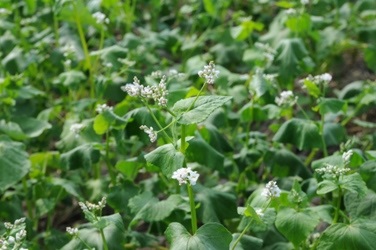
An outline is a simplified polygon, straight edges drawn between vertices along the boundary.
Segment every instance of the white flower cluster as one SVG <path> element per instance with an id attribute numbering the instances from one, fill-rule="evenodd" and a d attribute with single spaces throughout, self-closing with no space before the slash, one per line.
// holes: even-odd
<path id="1" fill-rule="evenodd" d="M 296 102 L 298 97 L 294 96 L 293 92 L 289 90 L 287 91 L 282 91 L 280 94 L 280 96 L 275 98 L 275 102 L 276 102 L 278 106 L 289 105 L 294 105 Z"/>
<path id="2" fill-rule="evenodd" d="M 142 130 L 148 135 L 150 140 L 152 143 L 156 141 L 157 139 L 157 133 L 158 132 L 154 131 L 153 127 L 150 127 L 150 128 L 145 125 L 141 125 L 140 128 Z"/>
<path id="3" fill-rule="evenodd" d="M 76 138 L 78 137 L 80 133 L 85 127 L 86 126 L 80 123 L 75 123 L 71 125 L 70 130 L 70 131 L 74 133 Z"/>
<path id="4" fill-rule="evenodd" d="M 304 79 L 307 80 L 311 81 L 318 85 L 322 83 L 325 84 L 329 83 L 332 79 L 332 76 L 328 73 L 324 73 L 324 74 L 313 76 L 311 76 L 311 75 Z"/>
<path id="5" fill-rule="evenodd" d="M 68 234 L 72 236 L 76 236 L 78 233 L 78 229 L 76 228 L 66 227 L 66 230 Z"/>
<path id="6" fill-rule="evenodd" d="M 263 217 L 264 216 L 263 209 L 261 208 L 256 208 L 255 210 L 256 214 L 260 217 Z"/>
<path id="7" fill-rule="evenodd" d="M 214 84 L 215 79 L 218 78 L 219 72 L 220 71 L 215 69 L 215 65 L 213 61 L 212 60 L 209 64 L 204 66 L 204 69 L 199 71 L 198 73 L 199 77 L 204 78 L 206 82 L 206 83 L 210 84 Z"/>
<path id="8" fill-rule="evenodd" d="M 328 164 L 326 164 L 325 167 L 319 168 L 315 170 L 318 174 L 321 174 L 328 177 L 339 177 L 345 174 L 349 171 L 350 171 L 350 168 L 345 168 L 332 165 Z"/>
<path id="9" fill-rule="evenodd" d="M 268 62 L 272 62 L 273 61 L 275 56 L 277 52 L 268 44 L 260 43 L 261 42 L 256 42 L 255 45 L 256 48 L 261 50 L 262 51 L 264 56 L 267 60 Z"/>
<path id="10" fill-rule="evenodd" d="M 295 15 L 297 13 L 295 9 L 291 8 L 290 8 L 286 10 L 286 14 L 289 15 Z"/>
<path id="11" fill-rule="evenodd" d="M 80 202 L 78 203 L 81 208 L 84 212 L 87 211 L 96 211 L 101 210 L 105 207 L 106 203 L 106 197 L 104 197 L 97 203 L 99 204 L 94 204 L 87 201 L 84 203 L 85 202 Z"/>
<path id="12" fill-rule="evenodd" d="M 198 179 L 199 175 L 196 171 L 192 171 L 192 169 L 188 167 L 189 168 L 181 168 L 175 171 L 172 176 L 171 178 L 174 179 L 178 180 L 179 184 L 179 185 L 186 184 L 189 182 L 190 185 L 195 185 Z"/>
<path id="13" fill-rule="evenodd" d="M 342 159 L 344 163 L 344 165 L 348 165 L 350 161 L 351 157 L 353 154 L 353 150 L 348 150 L 348 151 L 343 153 L 342 155 Z"/>
<path id="14" fill-rule="evenodd" d="M 167 101 L 166 97 L 168 93 L 167 89 L 166 88 L 166 76 L 162 76 L 162 77 L 158 85 L 154 86 L 145 86 L 141 85 L 139 79 L 135 76 L 133 83 L 129 83 L 124 86 L 120 88 L 125 92 L 126 92 L 131 96 L 139 97 L 148 99 L 152 99 L 161 106 L 165 106 L 167 105 Z"/>
<path id="15" fill-rule="evenodd" d="M 1 250 L 10 249 L 15 249 L 26 250 L 26 249 L 21 247 L 23 242 L 26 238 L 27 232 L 25 229 L 26 225 L 25 224 L 25 218 L 20 218 L 22 219 L 17 219 L 13 224 L 9 222 L 5 222 L 4 225 L 7 230 L 9 233 L 4 236 L 0 236 L 0 248 Z"/>
<path id="16" fill-rule="evenodd" d="M 113 107 L 109 106 L 106 104 L 98 104 L 96 107 L 96 111 L 100 114 L 104 112 L 105 111 L 112 111 L 113 109 Z"/>
<path id="17" fill-rule="evenodd" d="M 106 16 L 106 15 L 101 12 L 96 12 L 92 15 L 93 17 L 96 21 L 97 24 L 107 24 L 109 23 L 109 19 Z"/>
<path id="18" fill-rule="evenodd" d="M 61 48 L 61 50 L 63 53 L 64 57 L 68 57 L 75 54 L 75 48 L 73 44 L 69 43 L 67 44 Z"/>
<path id="19" fill-rule="evenodd" d="M 278 186 L 277 187 L 276 181 L 269 181 L 266 185 L 262 193 L 262 196 L 265 196 L 267 198 L 279 197 L 281 192 L 281 191 Z"/>
<path id="20" fill-rule="evenodd" d="M 309 4 L 309 0 L 300 0 L 300 1 L 302 5 L 306 5 Z"/>

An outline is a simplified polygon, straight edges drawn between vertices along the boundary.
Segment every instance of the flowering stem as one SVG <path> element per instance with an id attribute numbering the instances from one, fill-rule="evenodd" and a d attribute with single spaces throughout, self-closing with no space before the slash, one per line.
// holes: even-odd
<path id="1" fill-rule="evenodd" d="M 160 130 L 164 135 L 170 142 L 170 143 L 174 143 L 173 142 L 171 138 L 165 131 L 161 125 L 158 120 L 155 116 L 150 107 L 145 103 L 147 108 L 153 119 L 156 123 L 158 126 Z"/>
<path id="2" fill-rule="evenodd" d="M 196 210 L 194 198 L 193 193 L 192 186 L 189 184 L 187 184 L 187 188 L 190 202 L 191 216 L 192 234 L 194 235 L 196 233 L 197 229 L 197 221 Z"/>
<path id="3" fill-rule="evenodd" d="M 243 230 L 235 242 L 231 249 L 231 250 L 235 250 L 235 249 L 237 245 L 240 241 L 241 239 L 244 235 L 249 229 L 253 220 L 254 219 L 250 219 L 249 223 L 247 225 Z"/>
<path id="4" fill-rule="evenodd" d="M 206 81 L 201 88 L 199 92 L 196 96 L 194 100 L 187 110 L 184 112 L 187 112 L 192 109 L 192 108 L 200 95 L 205 87 L 206 87 L 207 83 Z"/>
<path id="5" fill-rule="evenodd" d="M 103 230 L 104 229 L 100 229 L 100 232 L 103 243 L 103 248 L 104 250 L 108 250 L 108 246 L 106 240 Z"/>
<path id="6" fill-rule="evenodd" d="M 340 186 L 338 190 L 338 195 L 337 199 L 336 204 L 335 212 L 333 220 L 333 224 L 337 223 L 338 221 L 340 211 L 341 201 L 342 191 Z"/>

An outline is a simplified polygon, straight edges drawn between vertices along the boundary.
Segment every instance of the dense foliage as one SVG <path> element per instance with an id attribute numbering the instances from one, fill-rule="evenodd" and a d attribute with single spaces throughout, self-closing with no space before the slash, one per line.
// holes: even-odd
<path id="1" fill-rule="evenodd" d="M 0 249 L 188 249 L 192 250 L 263 249 L 373 249 L 376 241 L 376 52 L 376 0 L 313 0 L 191 1 L 69 0 L 1 0 L 0 5 L 0 222 Z"/>

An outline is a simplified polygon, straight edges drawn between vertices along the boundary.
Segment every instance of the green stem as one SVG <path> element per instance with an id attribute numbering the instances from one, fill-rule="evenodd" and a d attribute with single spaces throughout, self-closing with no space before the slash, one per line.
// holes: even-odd
<path id="1" fill-rule="evenodd" d="M 296 104 L 298 107 L 300 109 L 307 120 L 310 120 L 309 116 L 308 116 L 304 110 L 297 101 Z"/>
<path id="2" fill-rule="evenodd" d="M 243 230 L 235 242 L 231 249 L 231 250 L 235 250 L 235 249 L 237 245 L 240 241 L 241 239 L 244 235 L 249 229 L 251 226 L 251 224 L 253 220 L 251 218 L 249 222 L 247 225 Z"/>
<path id="3" fill-rule="evenodd" d="M 92 79 L 92 67 L 89 52 L 87 43 L 85 37 L 81 22 L 80 15 L 78 12 L 77 5 L 75 5 L 75 20 L 79 35 L 82 46 L 84 52 L 85 60 L 85 65 L 89 72 L 90 94 L 91 98 L 94 98 L 95 95 L 94 82 Z"/>
<path id="4" fill-rule="evenodd" d="M 110 149 L 109 130 L 107 130 L 106 135 L 106 142 L 105 155 L 106 163 L 111 180 L 111 182 L 114 186 L 116 181 L 114 170 L 113 172 L 113 167 L 111 163 L 109 153 L 110 153 Z"/>
<path id="5" fill-rule="evenodd" d="M 196 96 L 194 100 L 187 110 L 184 112 L 188 112 L 194 105 L 200 95 L 206 86 L 208 84 L 205 82 L 201 88 L 199 92 Z"/>
<path id="6" fill-rule="evenodd" d="M 22 183 L 26 200 L 26 205 L 29 219 L 32 221 L 34 220 L 33 212 L 32 208 L 33 206 L 29 199 L 27 194 L 29 193 L 28 190 L 29 190 L 27 186 L 26 178 L 23 178 L 22 181 Z"/>
<path id="7" fill-rule="evenodd" d="M 51 1 L 51 10 L 53 18 L 54 38 L 55 36 L 55 46 L 58 47 L 59 47 L 59 26 L 57 18 L 54 10 L 53 4 Z"/>
<path id="8" fill-rule="evenodd" d="M 154 121 L 155 121 L 158 126 L 160 130 L 169 141 L 171 143 L 173 143 L 173 140 L 171 138 L 165 131 L 161 125 L 158 120 L 155 116 L 148 104 L 144 102 L 148 110 Z"/>
<path id="9" fill-rule="evenodd" d="M 323 149 L 324 158 L 325 157 L 329 156 L 328 155 L 328 153 L 325 140 L 324 133 L 324 116 L 321 116 L 320 130 L 322 143 Z"/>
<path id="10" fill-rule="evenodd" d="M 336 201 L 335 214 L 333 220 L 333 224 L 337 223 L 338 221 L 340 210 L 341 202 L 342 192 L 341 187 L 339 187 L 338 192 L 338 196 Z"/>
<path id="11" fill-rule="evenodd" d="M 106 239 L 104 234 L 103 229 L 100 229 L 100 232 L 103 243 L 103 248 L 104 250 L 108 250 L 108 247 Z"/>
<path id="12" fill-rule="evenodd" d="M 187 126 L 183 125 L 181 127 L 181 144 L 180 149 L 181 153 L 185 154 L 186 144 L 185 138 L 186 136 L 186 127 Z"/>
<path id="13" fill-rule="evenodd" d="M 187 188 L 189 197 L 191 213 L 191 219 L 192 231 L 192 235 L 194 235 L 196 233 L 197 229 L 197 222 L 196 209 L 195 204 L 192 187 L 190 184 L 187 184 Z"/>
<path id="14" fill-rule="evenodd" d="M 88 248 L 86 249 L 92 249 L 92 247 L 90 246 L 77 235 L 76 237 Z"/>

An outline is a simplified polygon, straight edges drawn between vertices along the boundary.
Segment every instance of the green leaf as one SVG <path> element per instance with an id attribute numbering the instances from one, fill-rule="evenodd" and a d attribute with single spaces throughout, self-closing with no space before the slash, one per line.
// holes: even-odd
<path id="1" fill-rule="evenodd" d="M 48 122 L 29 117 L 17 117 L 14 121 L 19 124 L 19 125 L 23 131 L 28 137 L 29 138 L 34 138 L 39 136 L 46 130 L 51 128 L 52 126 Z"/>
<path id="2" fill-rule="evenodd" d="M 121 58 L 125 58 L 127 57 L 128 49 L 121 47 L 117 45 L 112 45 L 114 46 L 110 46 L 98 51 L 91 52 L 90 55 L 93 56 L 100 56 L 101 60 L 105 63 L 111 63 L 116 69 L 122 66 L 123 64 L 117 59 Z"/>
<path id="3" fill-rule="evenodd" d="M 99 114 L 94 118 L 93 128 L 96 134 L 101 135 L 105 134 L 110 127 L 110 123 L 108 121 L 103 115 L 104 114 Z"/>
<path id="4" fill-rule="evenodd" d="M 325 230 L 320 238 L 319 243 L 316 249 L 325 250 L 335 250 L 339 249 L 348 250 L 356 249 L 369 250 L 373 250 L 375 245 L 376 239 L 376 224 L 372 221 L 360 220 L 356 220 L 350 224 L 338 223 L 332 225 Z"/>
<path id="5" fill-rule="evenodd" d="M 27 135 L 23 132 L 21 128 L 17 123 L 11 122 L 7 122 L 4 120 L 0 120 L 0 132 L 1 132 L 7 135 L 11 138 L 15 140 L 23 140 L 27 138 Z"/>
<path id="6" fill-rule="evenodd" d="M 341 124 L 329 122 L 324 124 L 324 137 L 326 145 L 327 146 L 339 145 L 346 140 L 347 136 L 346 134 L 346 130 Z"/>
<path id="7" fill-rule="evenodd" d="M 292 31 L 298 33 L 306 33 L 310 31 L 311 29 L 312 24 L 311 21 L 311 16 L 308 14 L 304 13 L 304 14 L 297 16 L 292 16 L 288 18 L 286 22 L 286 26 Z"/>
<path id="8" fill-rule="evenodd" d="M 217 13 L 216 12 L 215 6 L 212 0 L 203 0 L 205 11 L 212 16 L 213 16 Z"/>
<path id="9" fill-rule="evenodd" d="M 324 180 L 318 184 L 317 194 L 322 195 L 333 191 L 338 189 L 339 188 L 338 184 L 330 180 Z"/>
<path id="10" fill-rule="evenodd" d="M 348 211 L 351 217 L 357 218 L 364 217 L 374 221 L 375 219 L 376 221 L 376 193 L 369 189 L 365 197 L 360 197 L 355 193 L 346 193 L 344 198 L 344 202 L 346 207 L 346 211 Z"/>
<path id="11" fill-rule="evenodd" d="M 181 118 L 177 121 L 181 124 L 196 124 L 202 122 L 212 113 L 218 108 L 225 104 L 227 102 L 232 99 L 232 97 L 226 96 L 199 96 L 196 101 L 192 107 L 191 106 L 196 97 L 187 98 L 176 102 L 171 110 Z M 187 112 L 186 112 L 190 107 L 191 109 Z"/>
<path id="12" fill-rule="evenodd" d="M 29 171 L 31 163 L 28 159 L 28 154 L 24 149 L 24 145 L 21 143 L 12 141 L 3 134 L 0 138 L 0 193 L 1 193 L 21 180 Z"/>
<path id="13" fill-rule="evenodd" d="M 171 144 L 166 144 L 157 148 L 151 152 L 145 155 L 145 159 L 149 165 L 150 164 L 151 164 L 161 169 L 163 174 L 167 176 L 169 178 L 171 177 L 174 171 L 183 167 L 184 161 L 184 155 L 179 151 Z"/>
<path id="14" fill-rule="evenodd" d="M 320 114 L 323 115 L 330 113 L 334 113 L 335 114 L 342 111 L 343 112 L 345 113 L 347 109 L 347 105 L 346 102 L 338 99 L 332 98 L 321 98 L 318 105 Z"/>
<path id="15" fill-rule="evenodd" d="M 76 87 L 87 79 L 84 73 L 80 71 L 75 70 L 71 70 L 71 71 L 64 72 L 59 75 L 57 79 L 54 80 L 54 83 L 57 84 L 62 84 L 62 85 L 67 87 L 71 87 L 75 86 Z"/>
<path id="16" fill-rule="evenodd" d="M 290 143 L 296 146 L 299 150 L 306 149 L 318 148 L 322 148 L 322 144 L 321 137 L 318 126 L 314 122 L 310 120 L 306 120 L 297 118 L 293 118 L 285 122 L 280 128 L 273 138 L 273 142 L 274 141 L 285 143 Z"/>
<path id="17" fill-rule="evenodd" d="M 365 183 L 359 173 L 354 173 L 350 175 L 346 175 L 341 178 L 339 184 L 340 184 L 342 189 L 347 190 L 352 193 L 354 193 L 358 194 L 359 197 L 363 197 L 365 196 L 367 191 L 367 187 Z"/>
<path id="18" fill-rule="evenodd" d="M 65 169 L 79 169 L 79 168 L 87 170 L 91 168 L 93 164 L 98 162 L 100 157 L 100 153 L 98 149 L 94 149 L 92 144 L 84 144 L 82 145 L 77 147 L 61 155 L 61 162 Z"/>
<path id="19" fill-rule="evenodd" d="M 255 96 L 258 98 L 262 97 L 264 94 L 268 92 L 271 88 L 270 84 L 265 79 L 261 70 L 258 70 L 253 76 L 249 86 L 251 92 L 255 93 Z"/>
<path id="20" fill-rule="evenodd" d="M 276 218 L 275 225 L 278 230 L 290 241 L 291 241 L 297 249 L 301 242 L 305 241 L 307 238 L 317 225 L 321 219 L 315 213 L 309 210 L 303 210 L 297 211 L 291 208 L 284 208 L 279 211 Z"/>
<path id="21" fill-rule="evenodd" d="M 196 192 L 196 199 L 202 205 L 198 209 L 198 213 L 202 218 L 203 223 L 212 222 L 219 222 L 225 219 L 230 219 L 238 217 L 237 210 L 236 199 L 235 195 L 224 191 L 213 188 L 207 188 L 201 185 L 197 185 L 193 187 Z"/>
<path id="22" fill-rule="evenodd" d="M 215 169 L 219 171 L 223 172 L 224 162 L 224 155 L 220 153 L 204 140 L 201 136 L 190 139 L 188 142 L 189 145 L 186 151 L 186 156 L 190 161 L 194 161 L 199 163 L 209 168 Z"/>
<path id="23" fill-rule="evenodd" d="M 159 201 L 157 198 L 152 196 L 152 193 L 148 192 L 145 192 L 140 195 L 138 195 L 130 199 L 128 205 L 133 213 L 136 213 L 132 220 L 133 221 L 129 224 L 133 224 L 137 221 L 141 219 L 148 222 L 157 221 L 161 221 L 168 217 L 183 201 L 180 195 L 173 195 L 169 196 L 166 200 Z"/>
<path id="24" fill-rule="evenodd" d="M 308 94 L 316 98 L 319 98 L 321 95 L 321 91 L 317 84 L 316 85 L 313 81 L 306 79 L 303 82 L 303 83 L 308 92 Z"/>
<path id="25" fill-rule="evenodd" d="M 169 225 L 165 232 L 167 238 L 171 245 L 170 248 L 172 250 L 228 250 L 232 237 L 230 233 L 223 225 L 216 223 L 207 223 L 200 227 L 194 235 L 192 235 L 188 232 L 184 226 L 179 223 L 174 222 Z"/>

